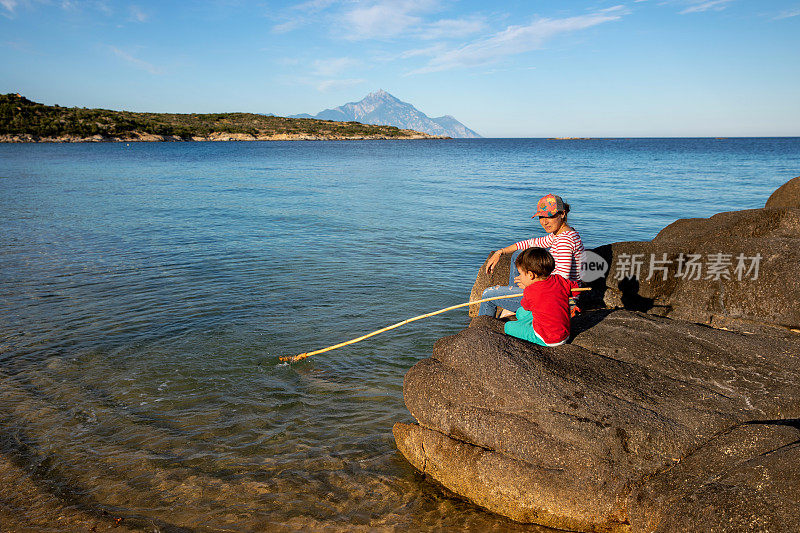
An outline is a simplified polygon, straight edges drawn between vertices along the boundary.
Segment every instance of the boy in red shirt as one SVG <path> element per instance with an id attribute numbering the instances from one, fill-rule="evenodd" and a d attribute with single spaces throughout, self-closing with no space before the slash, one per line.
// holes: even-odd
<path id="1" fill-rule="evenodd" d="M 517 320 L 507 322 L 504 327 L 505 333 L 544 346 L 557 346 L 565 343 L 570 335 L 570 323 L 569 300 L 572 288 L 577 288 L 578 284 L 559 275 L 551 275 L 555 267 L 555 262 L 551 254 L 546 249 L 533 247 L 525 250 L 516 257 L 515 264 L 519 274 L 515 279 L 516 284 L 524 289 L 520 307 L 516 311 Z"/>

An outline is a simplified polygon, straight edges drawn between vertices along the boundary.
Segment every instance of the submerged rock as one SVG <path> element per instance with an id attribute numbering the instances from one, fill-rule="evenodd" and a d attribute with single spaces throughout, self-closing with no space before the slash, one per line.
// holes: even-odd
<path id="1" fill-rule="evenodd" d="M 797 269 L 798 209 L 780 208 L 721 214 L 706 220 L 677 221 L 649 243 L 618 243 L 611 245 L 612 271 L 623 253 L 677 253 L 681 246 L 705 253 L 709 246 L 763 253 L 763 280 L 706 280 L 707 288 L 696 280 L 669 281 L 637 280 L 636 290 L 601 281 L 606 302 L 630 309 L 595 309 L 573 320 L 571 343 L 550 349 L 502 334 L 502 323 L 490 317 L 476 317 L 467 329 L 436 342 L 432 356 L 416 364 L 404 377 L 404 399 L 417 424 L 395 424 L 394 433 L 398 448 L 415 467 L 455 493 L 514 520 L 579 531 L 800 531 L 800 335 L 783 326 L 797 324 Z M 472 293 L 497 281 L 481 272 Z M 706 324 L 734 326 L 738 331 L 715 329 Z"/>

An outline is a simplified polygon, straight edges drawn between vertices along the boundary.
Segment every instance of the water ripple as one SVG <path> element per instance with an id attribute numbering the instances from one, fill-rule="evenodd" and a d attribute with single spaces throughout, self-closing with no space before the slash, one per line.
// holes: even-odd
<path id="1" fill-rule="evenodd" d="M 0 477 L 5 477 L 0 497 L 43 531 L 55 527 L 49 516 L 63 516 L 73 531 L 120 516 L 130 528 L 221 530 L 416 530 L 544 531 L 502 519 L 458 499 L 420 477 L 395 449 L 390 426 L 410 419 L 402 398 L 402 376 L 440 337 L 455 333 L 467 323 L 464 313 L 440 315 L 292 365 L 280 364 L 278 357 L 321 348 L 426 312 L 463 302 L 487 251 L 539 232 L 531 206 L 544 192 L 560 192 L 572 205 L 574 222 L 590 246 L 618 240 L 648 239 L 676 217 L 708 216 L 720 210 L 759 207 L 774 188 L 800 173 L 799 140 L 619 140 L 580 142 L 488 139 L 474 142 L 234 143 L 179 143 L 123 145 L 0 145 L 0 224 L 4 229 L 0 260 Z"/>

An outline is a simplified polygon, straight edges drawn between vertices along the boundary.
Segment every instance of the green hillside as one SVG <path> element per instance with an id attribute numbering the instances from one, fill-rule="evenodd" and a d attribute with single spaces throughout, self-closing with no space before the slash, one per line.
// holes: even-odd
<path id="1" fill-rule="evenodd" d="M 160 113 L 141 113 L 100 109 L 68 108 L 37 103 L 17 94 L 0 95 L 0 134 L 14 135 L 27 134 L 39 137 L 79 136 L 86 137 L 97 135 L 108 137 L 129 137 L 136 132 L 140 133 L 187 138 L 194 136 L 206 136 L 212 133 L 238 133 L 256 135 L 309 135 L 327 137 L 378 136 L 402 138 L 410 136 L 411 132 L 391 126 L 366 125 L 355 122 L 339 122 L 311 119 L 296 119 L 247 113 L 183 114 Z"/>

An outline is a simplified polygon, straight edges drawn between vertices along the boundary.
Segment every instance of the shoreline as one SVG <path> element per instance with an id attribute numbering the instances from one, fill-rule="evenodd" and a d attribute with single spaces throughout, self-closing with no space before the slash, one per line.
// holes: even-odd
<path id="1" fill-rule="evenodd" d="M 299 134 L 258 134 L 214 132 L 208 135 L 185 137 L 174 135 L 163 135 L 135 132 L 128 136 L 111 136 L 95 135 L 87 137 L 75 135 L 65 135 L 53 137 L 42 137 L 31 134 L 0 134 L 0 143 L 18 144 L 25 143 L 68 143 L 147 142 L 218 142 L 241 141 L 329 141 L 352 140 L 412 140 L 433 139 L 444 140 L 452 138 L 444 136 L 435 136 L 411 131 L 403 136 L 373 135 L 321 135 Z"/>

